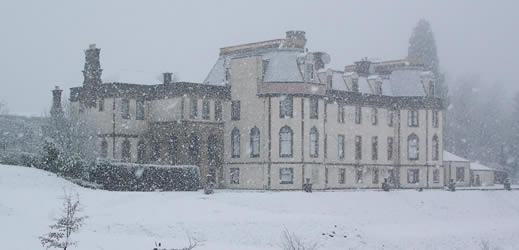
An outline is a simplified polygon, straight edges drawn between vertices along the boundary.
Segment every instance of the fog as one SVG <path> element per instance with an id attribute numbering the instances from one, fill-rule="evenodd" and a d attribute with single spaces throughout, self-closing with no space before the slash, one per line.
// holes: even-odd
<path id="1" fill-rule="evenodd" d="M 398 59 L 407 56 L 408 40 L 414 27 L 421 17 L 430 21 L 435 35 L 441 70 L 447 74 L 447 81 L 468 75 L 477 75 L 487 84 L 503 83 L 509 94 L 517 90 L 514 77 L 517 66 L 519 37 L 517 33 L 519 17 L 515 14 L 519 6 L 517 1 L 400 1 L 351 1 L 234 1 L 68 1 L 3 1 L 0 5 L 0 29 L 2 33 L 0 59 L 0 99 L 7 103 L 11 114 L 41 115 L 51 107 L 51 88 L 57 85 L 67 89 L 81 84 L 85 50 L 91 42 L 100 47 L 104 81 L 156 83 L 158 74 L 167 71 L 175 72 L 182 81 L 202 82 L 217 58 L 220 47 L 284 37 L 284 31 L 297 29 L 306 31 L 308 41 L 307 46 L 310 50 L 328 52 L 332 59 L 330 67 L 340 69 L 363 57 L 375 59 Z"/>

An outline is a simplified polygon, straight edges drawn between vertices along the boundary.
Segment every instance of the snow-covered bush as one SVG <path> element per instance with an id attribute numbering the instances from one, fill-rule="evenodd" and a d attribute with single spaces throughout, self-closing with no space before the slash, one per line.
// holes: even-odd
<path id="1" fill-rule="evenodd" d="M 38 156 L 38 155 L 32 153 L 22 152 L 3 152 L 1 153 L 0 154 L 0 164 L 10 165 L 14 165 L 32 167 L 38 167 L 40 164 L 40 160 Z"/>
<path id="2" fill-rule="evenodd" d="M 102 185 L 103 189 L 115 191 L 154 191 L 158 190 L 167 191 L 193 191 L 198 190 L 200 183 L 200 174 L 198 166 L 193 166 L 189 165 L 183 166 L 154 165 L 112 162 L 108 161 L 98 161 L 95 167 L 91 168 L 89 173 L 90 181 Z"/>

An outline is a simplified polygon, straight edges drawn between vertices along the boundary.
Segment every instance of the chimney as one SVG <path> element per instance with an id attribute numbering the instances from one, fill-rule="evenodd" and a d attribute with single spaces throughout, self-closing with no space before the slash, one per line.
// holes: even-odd
<path id="1" fill-rule="evenodd" d="M 304 48 L 306 44 L 306 42 L 305 31 L 287 31 L 286 34 L 286 43 L 284 47 L 289 48 Z"/>
<path id="2" fill-rule="evenodd" d="M 55 117 L 60 116 L 64 113 L 63 112 L 61 104 L 61 97 L 62 91 L 57 85 L 53 91 L 52 89 L 53 97 L 53 101 L 51 109 L 51 117 Z"/>
<path id="3" fill-rule="evenodd" d="M 164 74 L 163 72 L 163 84 L 168 84 L 172 83 L 173 73 L 169 72 L 165 72 Z"/>

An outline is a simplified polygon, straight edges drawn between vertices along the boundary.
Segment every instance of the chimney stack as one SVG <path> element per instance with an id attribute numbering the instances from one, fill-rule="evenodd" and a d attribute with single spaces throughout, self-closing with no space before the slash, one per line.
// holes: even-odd
<path id="1" fill-rule="evenodd" d="M 63 113 L 61 102 L 61 99 L 62 91 L 57 85 L 53 91 L 52 89 L 53 97 L 53 103 L 51 109 L 51 117 L 57 117 L 62 115 Z"/>
<path id="2" fill-rule="evenodd" d="M 286 43 L 284 47 L 289 48 L 301 48 L 301 49 L 305 47 L 306 43 L 305 31 L 287 31 L 286 34 Z"/>
<path id="3" fill-rule="evenodd" d="M 163 84 L 168 84 L 172 83 L 173 73 L 169 72 L 165 72 L 164 74 L 163 72 Z"/>

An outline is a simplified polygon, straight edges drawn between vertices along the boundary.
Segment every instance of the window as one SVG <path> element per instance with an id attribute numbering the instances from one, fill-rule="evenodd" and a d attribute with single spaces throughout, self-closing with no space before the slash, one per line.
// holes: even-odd
<path id="1" fill-rule="evenodd" d="M 360 184 L 361 183 L 363 182 L 363 171 L 362 167 L 356 167 L 355 172 L 355 177 L 356 183 Z"/>
<path id="2" fill-rule="evenodd" d="M 433 183 L 439 183 L 440 181 L 440 170 L 438 169 L 433 169 Z"/>
<path id="3" fill-rule="evenodd" d="M 327 144 L 328 140 L 327 138 L 327 134 L 325 134 L 324 137 L 324 146 L 323 151 L 325 160 L 327 157 Z"/>
<path id="4" fill-rule="evenodd" d="M 231 80 L 231 72 L 230 68 L 225 68 L 225 81 L 228 82 Z"/>
<path id="5" fill-rule="evenodd" d="M 388 110 L 388 115 L 387 119 L 388 125 L 389 127 L 393 127 L 394 113 L 394 111 L 392 110 Z"/>
<path id="6" fill-rule="evenodd" d="M 101 112 L 102 111 L 104 111 L 104 98 L 100 98 L 99 100 L 99 104 L 98 108 L 100 109 L 97 109 Z"/>
<path id="7" fill-rule="evenodd" d="M 352 82 L 352 91 L 355 92 L 359 92 L 359 87 L 357 78 L 356 80 L 355 78 Z"/>
<path id="8" fill-rule="evenodd" d="M 388 169 L 388 182 L 392 184 L 396 183 L 394 182 L 395 180 L 395 175 L 394 171 L 395 173 L 394 169 L 390 168 L 392 169 Z"/>
<path id="9" fill-rule="evenodd" d="M 357 124 L 361 124 L 362 115 L 361 112 L 361 108 L 360 106 L 356 106 L 355 109 L 355 123 Z"/>
<path id="10" fill-rule="evenodd" d="M 419 169 L 408 169 L 407 178 L 409 184 L 414 184 L 419 183 Z"/>
<path id="11" fill-rule="evenodd" d="M 333 80 L 332 75 L 328 75 L 326 80 L 327 82 L 327 87 L 330 89 L 332 89 L 333 84 Z"/>
<path id="12" fill-rule="evenodd" d="M 339 176 L 338 181 L 339 179 L 339 184 L 345 184 L 346 173 L 346 169 L 344 168 L 340 168 L 339 171 Z"/>
<path id="13" fill-rule="evenodd" d="M 280 99 L 280 118 L 292 118 L 293 116 L 293 98 L 290 96 L 281 96 Z"/>
<path id="14" fill-rule="evenodd" d="M 310 157 L 315 158 L 317 158 L 319 154 L 319 134 L 316 127 L 312 127 L 310 131 L 310 148 L 309 146 L 310 152 Z"/>
<path id="15" fill-rule="evenodd" d="M 233 184 L 239 184 L 240 182 L 239 183 L 240 176 L 240 172 L 239 168 L 230 168 L 230 183 Z"/>
<path id="16" fill-rule="evenodd" d="M 325 184 L 328 184 L 329 180 L 328 174 L 329 176 L 329 172 L 328 168 L 325 168 Z"/>
<path id="17" fill-rule="evenodd" d="M 432 139 L 432 160 L 436 160 L 435 161 L 439 160 L 439 140 L 437 135 L 434 135 Z"/>
<path id="18" fill-rule="evenodd" d="M 355 160 L 361 160 L 362 158 L 362 137 L 360 136 L 355 136 Z"/>
<path id="19" fill-rule="evenodd" d="M 466 179 L 464 177 L 465 175 L 465 171 L 464 167 L 456 167 L 456 181 L 458 182 L 462 182 Z"/>
<path id="20" fill-rule="evenodd" d="M 315 184 L 319 184 L 319 169 L 313 168 L 311 172 L 312 174 L 312 183 Z"/>
<path id="21" fill-rule="evenodd" d="M 194 98 L 191 98 L 190 101 L 190 119 L 196 119 L 196 118 L 198 114 L 198 100 Z"/>
<path id="22" fill-rule="evenodd" d="M 204 99 L 202 102 L 203 106 L 202 104 L 202 119 L 207 120 L 211 119 L 210 118 L 210 115 L 209 100 Z"/>
<path id="23" fill-rule="evenodd" d="M 313 81 L 314 79 L 314 69 L 312 64 L 306 64 L 306 81 L 309 82 Z"/>
<path id="24" fill-rule="evenodd" d="M 130 114 L 129 107 L 130 103 L 128 99 L 122 99 L 122 101 L 121 106 L 122 104 L 121 111 L 121 115 L 123 119 L 130 119 Z"/>
<path id="25" fill-rule="evenodd" d="M 139 120 L 144 120 L 145 109 L 144 108 L 144 100 L 137 100 L 136 103 L 136 119 Z"/>
<path id="26" fill-rule="evenodd" d="M 131 145 L 129 140 L 127 139 L 125 139 L 122 144 L 122 148 L 121 152 L 122 160 L 128 162 L 131 160 Z"/>
<path id="27" fill-rule="evenodd" d="M 262 80 L 266 79 L 265 78 L 266 72 L 268 68 L 269 61 L 267 60 L 263 60 L 262 63 Z"/>
<path id="28" fill-rule="evenodd" d="M 429 95 L 431 96 L 435 96 L 435 86 L 433 81 L 430 81 L 429 84 Z"/>
<path id="29" fill-rule="evenodd" d="M 145 144 L 144 140 L 139 140 L 139 141 L 137 145 L 137 162 L 139 163 L 143 163 L 145 160 Z"/>
<path id="30" fill-rule="evenodd" d="M 176 136 L 170 136 L 169 138 L 168 145 L 168 149 L 169 163 L 173 165 L 174 165 L 178 162 L 176 162 L 177 142 L 178 140 Z M 209 153 L 210 155 L 210 152 Z"/>
<path id="31" fill-rule="evenodd" d="M 393 137 L 388 137 L 387 140 L 387 160 L 393 160 Z"/>
<path id="32" fill-rule="evenodd" d="M 373 170 L 372 168 L 372 183 L 374 184 L 378 184 L 379 182 L 379 170 L 378 168 L 374 168 Z"/>
<path id="33" fill-rule="evenodd" d="M 157 140 L 153 142 L 152 147 L 152 152 L 151 157 L 152 161 L 156 162 L 161 161 L 161 146 L 160 141 Z"/>
<path id="34" fill-rule="evenodd" d="M 250 137 L 251 157 L 259 157 L 260 155 L 260 132 L 258 128 L 256 127 L 255 127 L 251 129 L 250 133 Z"/>
<path id="35" fill-rule="evenodd" d="M 290 127 L 286 126 L 280 129 L 279 145 L 280 151 L 280 157 L 292 157 L 293 151 L 293 132 Z"/>
<path id="36" fill-rule="evenodd" d="M 338 123 L 344 123 L 345 121 L 345 112 L 344 105 L 342 104 L 338 104 L 338 114 L 337 119 Z"/>
<path id="37" fill-rule="evenodd" d="M 240 156 L 240 132 L 238 128 L 235 128 L 232 130 L 231 137 L 232 158 L 239 158 Z"/>
<path id="38" fill-rule="evenodd" d="M 215 115 L 215 120 L 217 121 L 221 121 L 222 119 L 222 102 L 220 100 L 216 100 L 215 103 L 215 111 L 214 109 Z"/>
<path id="39" fill-rule="evenodd" d="M 408 113 L 408 126 L 411 127 L 418 127 L 419 125 L 419 119 L 418 114 L 419 116 L 418 110 L 409 110 Z"/>
<path id="40" fill-rule="evenodd" d="M 189 150 L 191 159 L 193 163 L 199 163 L 200 159 L 200 137 L 194 134 L 192 134 L 190 135 L 190 139 Z"/>
<path id="41" fill-rule="evenodd" d="M 280 183 L 283 184 L 293 184 L 293 168 L 280 168 Z"/>
<path id="42" fill-rule="evenodd" d="M 103 158 L 107 158 L 108 154 L 108 144 L 105 138 L 104 137 L 101 143 L 101 157 Z"/>
<path id="43" fill-rule="evenodd" d="M 382 82 L 376 82 L 376 93 L 374 94 L 378 95 L 382 95 Z"/>
<path id="44" fill-rule="evenodd" d="M 238 100 L 236 100 L 231 102 L 231 119 L 234 120 L 240 120 L 240 101 Z"/>
<path id="45" fill-rule="evenodd" d="M 208 144 L 207 142 L 208 152 L 209 164 L 219 163 L 220 161 L 220 152 L 218 142 L 218 137 L 214 134 L 212 134 L 208 136 Z"/>
<path id="46" fill-rule="evenodd" d="M 319 109 L 318 105 L 319 103 L 319 99 L 315 97 L 314 97 L 310 99 L 310 119 L 318 119 L 319 113 Z"/>
<path id="47" fill-rule="evenodd" d="M 373 136 L 372 139 L 372 160 L 378 160 L 378 138 L 377 136 Z"/>
<path id="48" fill-rule="evenodd" d="M 338 135 L 338 140 L 337 138 L 338 144 L 338 156 L 340 159 L 344 159 L 345 153 L 344 155 L 345 149 L 345 136 L 343 135 Z"/>
<path id="49" fill-rule="evenodd" d="M 419 158 L 419 140 L 417 135 L 413 134 L 412 133 L 409 137 L 408 135 L 408 159 L 411 160 L 418 160 Z"/>
<path id="50" fill-rule="evenodd" d="M 376 108 L 372 108 L 371 111 L 371 121 L 372 125 L 377 125 L 378 121 L 378 112 Z"/>
<path id="51" fill-rule="evenodd" d="M 433 111 L 432 114 L 432 124 L 434 128 L 438 128 L 439 126 L 439 116 L 438 118 L 439 112 L 437 111 Z"/>

